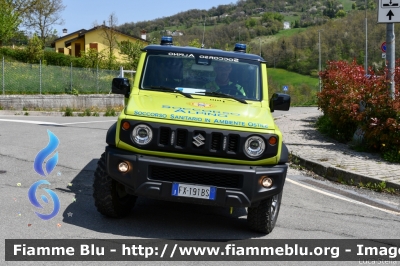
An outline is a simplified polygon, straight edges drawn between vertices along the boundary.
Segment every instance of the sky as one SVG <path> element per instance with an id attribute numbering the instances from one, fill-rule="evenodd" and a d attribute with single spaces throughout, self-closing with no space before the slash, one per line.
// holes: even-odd
<path id="1" fill-rule="evenodd" d="M 83 29 L 89 29 L 93 27 L 95 23 L 99 24 L 108 19 L 109 15 L 114 12 L 118 20 L 117 26 L 127 23 L 152 20 L 158 18 L 166 17 L 174 15 L 178 13 L 192 9 L 203 9 L 207 10 L 215 6 L 236 3 L 236 0 L 168 0 L 170 1 L 162 0 L 99 0 L 95 1 L 91 0 L 63 0 L 63 4 L 67 8 L 60 14 L 64 21 L 64 25 L 54 25 L 53 28 L 57 30 L 58 34 L 62 36 L 62 29 L 66 28 L 69 33 Z"/>

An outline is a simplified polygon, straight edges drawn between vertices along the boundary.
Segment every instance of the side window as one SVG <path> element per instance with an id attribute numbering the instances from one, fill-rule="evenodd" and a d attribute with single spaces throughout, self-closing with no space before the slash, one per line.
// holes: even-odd
<path id="1" fill-rule="evenodd" d="M 160 82 L 159 81 L 160 77 L 158 76 L 156 71 L 158 66 L 157 65 L 157 57 L 155 56 L 148 56 L 146 66 L 144 74 L 143 87 L 158 86 L 160 86 Z"/>
<path id="2" fill-rule="evenodd" d="M 151 55 L 147 58 L 147 62 L 145 70 L 143 83 L 143 87 L 158 86 L 163 86 L 173 88 L 180 86 L 182 78 L 183 72 L 183 67 L 181 59 L 172 57 Z"/>
<path id="3" fill-rule="evenodd" d="M 260 93 L 259 92 L 259 67 L 256 65 L 244 63 L 240 63 L 238 64 L 232 64 L 232 70 L 230 74 L 230 80 L 241 86 L 245 92 L 246 98 L 255 100 L 259 100 Z"/>

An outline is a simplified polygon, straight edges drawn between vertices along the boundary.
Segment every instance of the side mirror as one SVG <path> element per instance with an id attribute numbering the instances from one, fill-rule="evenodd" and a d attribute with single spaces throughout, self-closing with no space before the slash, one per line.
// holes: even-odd
<path id="1" fill-rule="evenodd" d="M 273 111 L 276 110 L 288 111 L 290 107 L 290 101 L 291 99 L 289 95 L 280 93 L 274 93 L 271 98 L 270 101 L 269 107 L 270 107 L 271 112 L 275 112 Z"/>
<path id="2" fill-rule="evenodd" d="M 112 82 L 112 93 L 125 95 L 125 97 L 129 97 L 131 87 L 130 84 L 129 80 L 126 78 L 114 78 Z"/>

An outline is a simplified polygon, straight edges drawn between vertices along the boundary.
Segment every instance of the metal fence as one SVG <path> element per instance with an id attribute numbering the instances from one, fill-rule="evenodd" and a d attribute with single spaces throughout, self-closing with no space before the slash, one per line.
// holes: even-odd
<path id="1" fill-rule="evenodd" d="M 111 89 L 111 83 L 113 78 L 120 75 L 120 70 L 107 70 L 96 68 L 81 68 L 73 67 L 72 62 L 70 67 L 53 66 L 44 64 L 29 64 L 17 62 L 7 62 L 3 57 L 0 72 L 1 91 L 3 95 L 18 94 L 96 94 L 109 93 Z"/>

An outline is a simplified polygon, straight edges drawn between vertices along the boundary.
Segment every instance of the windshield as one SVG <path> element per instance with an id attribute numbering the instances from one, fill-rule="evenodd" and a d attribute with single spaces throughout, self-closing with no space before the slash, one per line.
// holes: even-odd
<path id="1" fill-rule="evenodd" d="M 246 100 L 261 100 L 260 79 L 260 62 L 235 58 L 233 53 L 231 58 L 227 57 L 215 57 L 207 55 L 198 54 L 166 53 L 153 53 L 147 55 L 144 71 L 141 82 L 141 89 L 169 88 L 192 94 L 199 94 L 207 96 L 223 95 L 223 94 Z"/>

